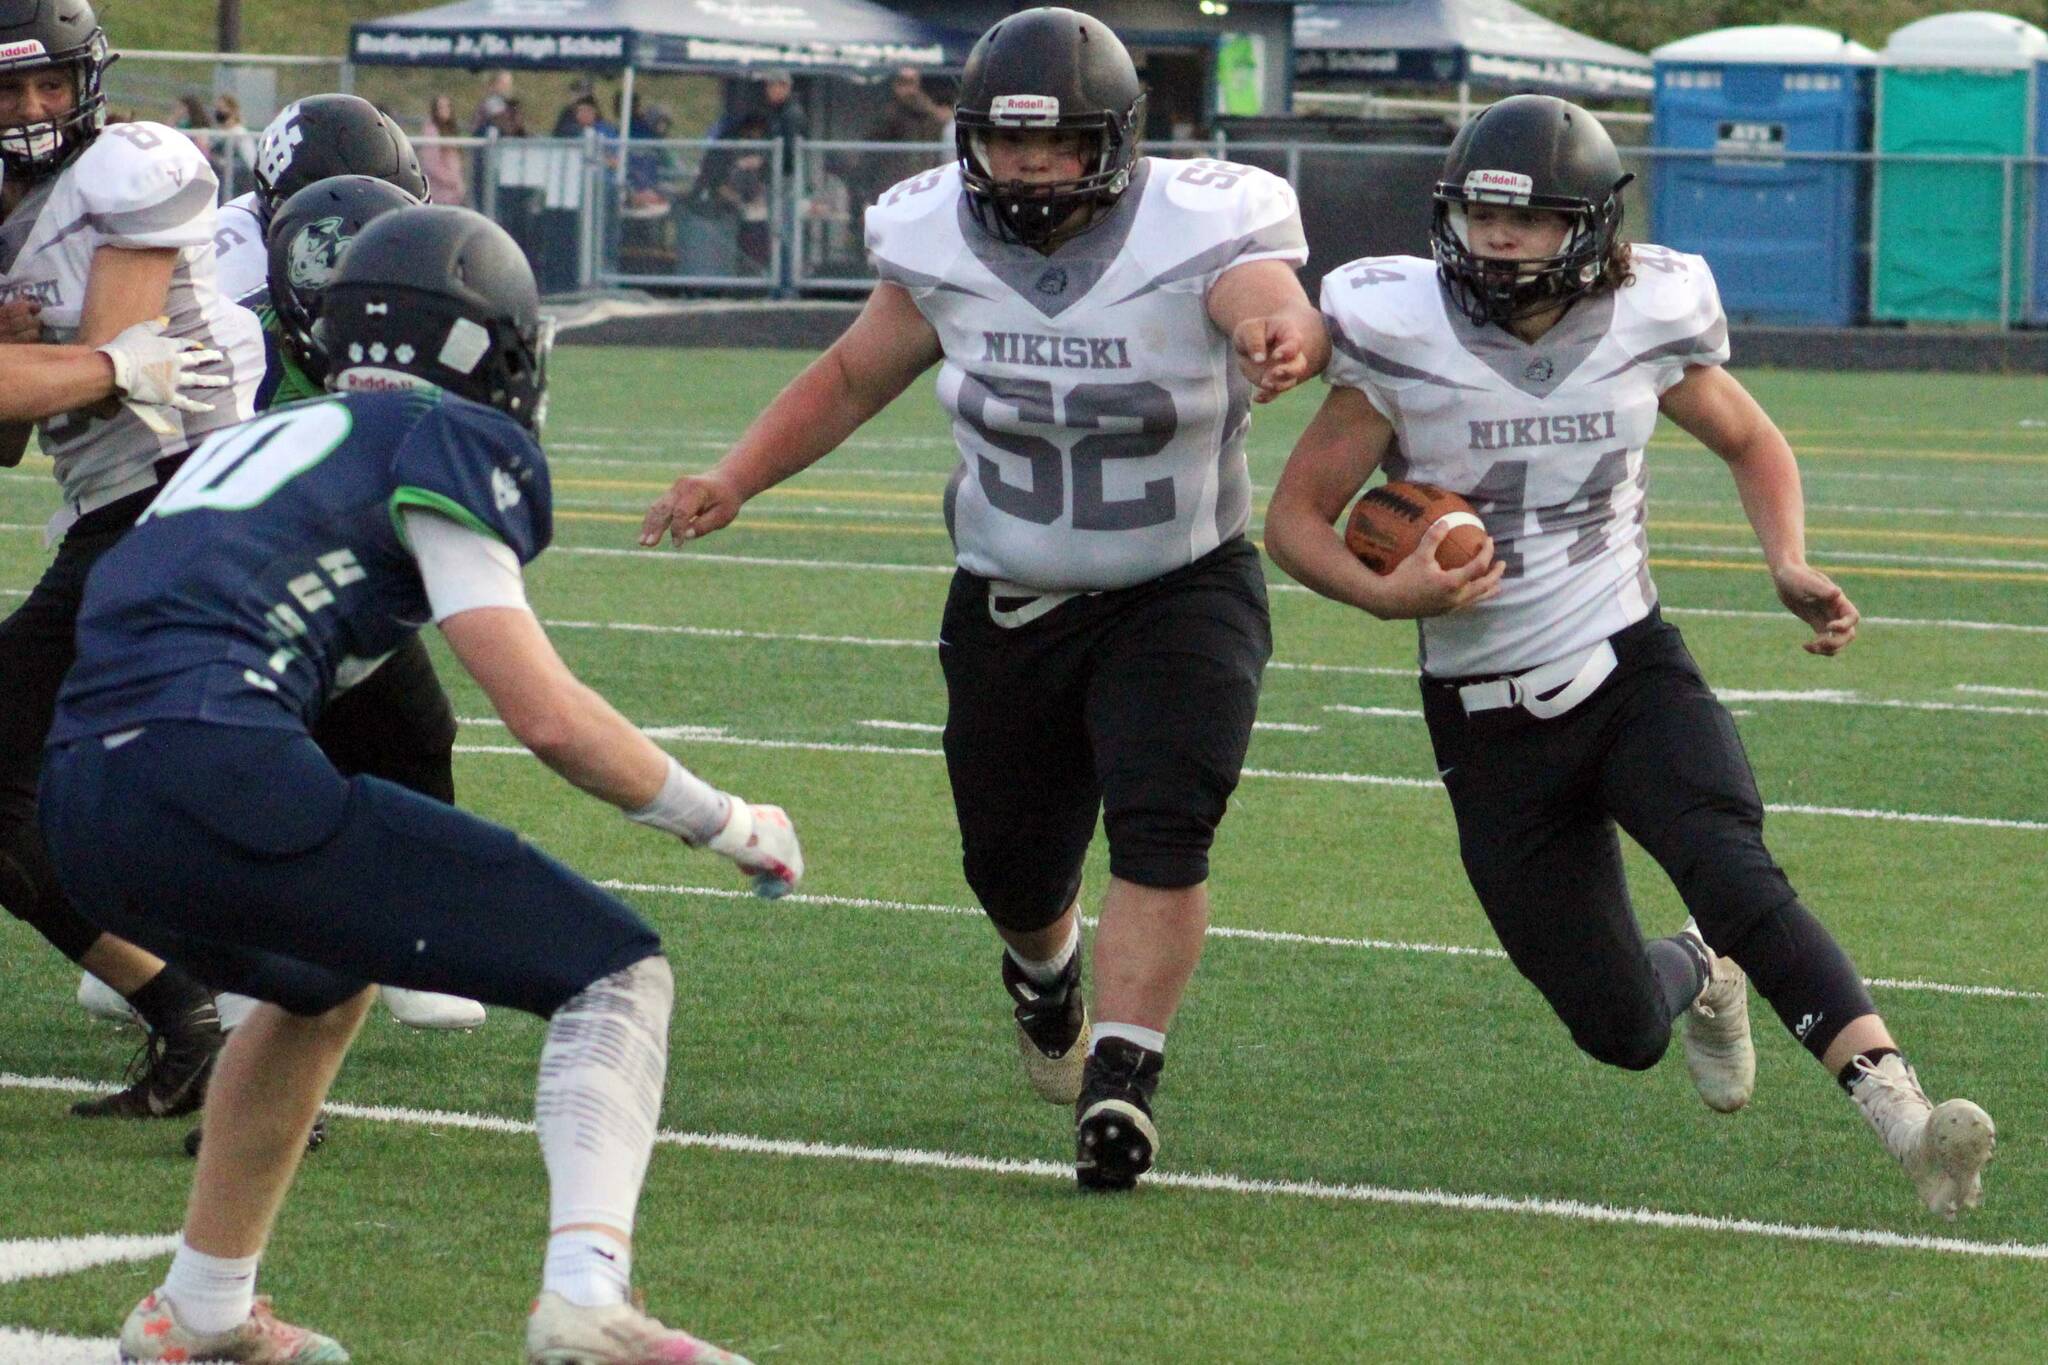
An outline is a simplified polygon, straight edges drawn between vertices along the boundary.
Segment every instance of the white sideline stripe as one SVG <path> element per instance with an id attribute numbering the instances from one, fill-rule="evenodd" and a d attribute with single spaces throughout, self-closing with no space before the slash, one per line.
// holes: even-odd
<path id="1" fill-rule="evenodd" d="M 938 724 L 880 719 L 864 719 L 857 723 L 864 727 L 887 730 L 938 734 L 943 732 L 943 725 Z"/>
<path id="2" fill-rule="evenodd" d="M 951 574 L 955 567 L 949 564 L 912 564 L 893 562 L 824 560 L 768 556 L 729 555 L 697 550 L 641 550 L 592 546 L 556 545 L 551 552 L 556 554 L 661 559 L 673 563 L 701 562 L 846 571 Z M 2048 625 L 1977 621 L 1960 619 L 1864 616 L 1863 624 L 1908 627 L 1923 627 L 2048 635 Z M 1664 615 L 1791 622 L 1786 612 L 1739 609 L 1690 608 L 1665 606 Z M 1268 591 L 1307 593 L 1309 589 L 1292 582 L 1268 582 Z"/>
<path id="3" fill-rule="evenodd" d="M 765 739 L 725 734 L 718 727 L 640 727 L 650 739 L 687 739 L 708 744 L 776 750 L 856 753 L 892 756 L 943 757 L 942 749 L 838 742 Z M 2048 832 L 2048 821 L 1796 804 L 1765 803 L 1765 812 L 1926 824 Z M 1246 768 L 1241 771 L 1243 777 L 1440 791 L 1440 780 L 1370 774 Z M 530 751 L 519 745 L 455 745 L 455 754 L 515 756 L 531 756 Z M 494 718 L 458 718 L 460 724 L 503 729 L 503 722 Z"/>
<path id="4" fill-rule="evenodd" d="M 1956 691 L 1972 694 L 2036 698 L 2048 698 L 2048 690 L 2031 688 L 1968 684 L 1955 684 Z"/>
<path id="5" fill-rule="evenodd" d="M 1212 924 L 1206 931 L 1208 937 L 1266 943 L 1506 960 L 1508 955 L 1499 948 L 1239 928 Z M 772 902 L 775 907 L 802 905 L 834 908 L 871 909 L 980 918 L 983 912 L 975 907 L 798 892 Z M 1951 995 L 2020 1000 L 2048 1000 L 2048 993 L 1993 986 L 1975 986 L 1907 978 L 1868 977 L 1865 983 L 1874 987 Z M 596 883 L 609 890 L 710 898 L 745 902 L 755 909 L 767 908 L 751 890 L 632 882 L 609 878 Z M 1083 916 L 1083 924 L 1093 926 L 1097 917 Z"/>
<path id="6" fill-rule="evenodd" d="M 1830 562 L 2004 569 L 2030 571 L 2048 570 L 2048 562 L 1995 557 L 1971 557 L 1884 551 L 1850 551 L 1830 547 L 1815 554 L 1817 558 Z M 1699 543 L 1659 543 L 1657 550 L 1661 552 L 1714 555 L 1740 559 L 1761 560 L 1764 552 L 1754 545 Z M 1826 533 L 1816 533 L 1815 539 L 1826 539 Z M 1862 528 L 1838 528 L 1850 533 Z"/>
<path id="7" fill-rule="evenodd" d="M 2048 1245 L 1901 1234 L 1877 1229 L 1844 1228 L 1611 1206 L 1572 1200 L 1290 1180 L 1263 1180 L 1221 1173 L 1156 1171 L 1145 1177 L 1149 1186 L 1219 1194 L 1296 1197 L 1321 1201 L 1429 1208 L 1456 1212 L 1518 1214 L 1608 1225 L 1627 1225 L 1691 1232 L 1714 1232 L 1888 1250 L 1908 1250 L 2006 1260 L 2048 1261 Z M 1072 1181 L 1072 1165 L 1037 1160 L 1006 1159 L 938 1151 L 668 1130 L 656 1134 L 657 1145 L 735 1154 L 849 1162 L 883 1166 Z M 369 1121 L 516 1135 L 534 1135 L 534 1123 L 495 1116 L 396 1107 L 328 1103 L 330 1114 Z M 22 1080 L 48 1081 L 0 1073 L 0 1087 Z M 74 1080 L 66 1088 L 88 1092 L 105 1088 Z"/>
<path id="8" fill-rule="evenodd" d="M 48 1237 L 0 1241 L 0 1285 L 37 1278 L 63 1276 L 99 1266 L 151 1259 L 174 1252 L 179 1242 L 178 1233 L 158 1235 L 91 1235 L 72 1237 Z M 22 1088 L 59 1089 L 76 1088 L 72 1086 L 37 1084 Z M 57 1078 L 23 1078 L 44 1081 Z"/>
<path id="9" fill-rule="evenodd" d="M 75 1338 L 43 1333 L 27 1329 L 0 1327 L 0 1365 L 105 1365 L 114 1358 L 118 1348 L 117 1338 Z"/>
<path id="10" fill-rule="evenodd" d="M 1371 717 L 1394 718 L 1421 718 L 1423 714 L 1422 710 L 1391 707 L 1374 707 L 1345 704 L 1327 704 L 1322 707 L 1323 711 Z"/>

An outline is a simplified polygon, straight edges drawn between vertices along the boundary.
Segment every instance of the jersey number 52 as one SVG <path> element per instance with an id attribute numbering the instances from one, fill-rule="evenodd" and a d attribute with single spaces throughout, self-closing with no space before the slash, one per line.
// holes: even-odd
<path id="1" fill-rule="evenodd" d="M 1068 389 L 1056 413 L 1054 387 L 1045 380 L 963 374 L 958 401 L 958 414 L 989 446 L 1030 461 L 1030 486 L 1008 483 L 998 462 L 984 454 L 976 458 L 976 473 L 984 496 L 995 508 L 1036 525 L 1051 525 L 1065 512 L 1069 464 L 1073 489 L 1072 525 L 1079 530 L 1119 531 L 1171 523 L 1177 517 L 1174 484 L 1170 476 L 1148 480 L 1137 497 L 1112 500 L 1105 497 L 1104 466 L 1108 461 L 1156 456 L 1170 444 L 1177 429 L 1177 415 L 1170 391 L 1155 383 L 1083 383 Z M 1073 442 L 1070 454 L 1053 441 L 1028 429 L 1050 427 L 1091 433 Z M 997 425 L 1001 407 L 1016 413 Z"/>

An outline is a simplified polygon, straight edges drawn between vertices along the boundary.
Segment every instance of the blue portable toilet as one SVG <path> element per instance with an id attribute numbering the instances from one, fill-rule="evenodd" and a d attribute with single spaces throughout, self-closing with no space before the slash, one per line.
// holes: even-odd
<path id="1" fill-rule="evenodd" d="M 1982 12 L 1937 14 L 1904 26 L 1890 36 L 1880 59 L 1874 147 L 1881 154 L 1873 194 L 1872 316 L 1905 321 L 2005 323 L 2026 312 L 2030 168 L 2016 159 L 2032 155 L 2036 67 L 2048 57 L 2048 32 L 2011 16 Z M 1903 156 L 1975 159 L 1903 160 Z"/>
<path id="2" fill-rule="evenodd" d="M 1715 272 L 1725 308 L 1736 320 L 1781 325 L 1851 325 L 1863 317 L 1865 271 L 1862 256 L 1868 220 L 1868 166 L 1853 160 L 1786 160 L 1750 157 L 1659 157 L 1656 162 L 1651 235 L 1659 243 L 1704 256 Z M 1836 33 L 1804 25 L 1755 25 L 1702 33 L 1654 49 L 1653 145 L 1660 149 L 1733 152 L 1859 153 L 1869 150 L 1874 52 Z"/>

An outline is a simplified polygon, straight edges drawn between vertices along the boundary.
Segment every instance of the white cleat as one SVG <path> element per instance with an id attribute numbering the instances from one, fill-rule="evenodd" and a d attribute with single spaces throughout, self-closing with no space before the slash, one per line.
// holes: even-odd
<path id="1" fill-rule="evenodd" d="M 636 1291 L 634 1303 L 581 1308 L 554 1293 L 544 1291 L 537 1299 L 527 1325 L 526 1353 L 529 1365 L 750 1365 L 745 1358 L 662 1323 L 643 1312 Z"/>
<path id="2" fill-rule="evenodd" d="M 1739 964 L 1708 952 L 1712 967 L 1708 981 L 1688 1013 L 1683 1041 L 1686 1066 L 1701 1099 L 1716 1112 L 1733 1113 L 1746 1105 L 1754 1092 L 1756 1057 L 1749 1024 L 1747 978 Z M 1698 931 L 1689 919 L 1684 932 L 1698 940 Z"/>
<path id="3" fill-rule="evenodd" d="M 453 995 L 385 986 L 379 989 L 382 999 L 395 1020 L 406 1027 L 423 1030 L 472 1030 L 482 1026 L 486 1019 L 486 1008 L 478 1002 Z"/>
<path id="4" fill-rule="evenodd" d="M 1982 1199 L 1981 1173 L 1995 1152 L 1996 1128 L 1986 1111 L 1966 1099 L 1951 1099 L 1937 1106 L 1928 1099 L 1913 1070 L 1896 1054 L 1890 1054 L 1873 1066 L 1859 1057 L 1855 1064 L 1859 1073 L 1849 1092 L 1892 1156 L 1898 1160 L 1931 1211 L 1953 1221 L 1961 1209 L 1978 1207 Z"/>
<path id="5" fill-rule="evenodd" d="M 77 992 L 77 1003 L 95 1018 L 116 1023 L 140 1026 L 144 1023 L 125 998 L 92 973 L 82 972 Z"/>

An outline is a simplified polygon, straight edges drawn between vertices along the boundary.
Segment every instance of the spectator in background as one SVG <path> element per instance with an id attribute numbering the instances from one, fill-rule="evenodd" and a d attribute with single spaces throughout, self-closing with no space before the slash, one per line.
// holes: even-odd
<path id="1" fill-rule="evenodd" d="M 951 110 L 933 99 L 925 89 L 920 71 L 913 67 L 901 67 L 893 74 L 889 106 L 865 136 L 867 141 L 936 144 L 944 138 L 951 121 Z M 857 174 L 848 177 L 849 187 L 858 191 L 862 204 L 872 204 L 889 186 L 950 158 L 950 153 L 936 148 L 898 154 L 866 153 L 853 164 Z"/>
<path id="2" fill-rule="evenodd" d="M 472 117 L 470 131 L 473 136 L 485 136 L 488 128 L 497 127 L 503 133 L 503 120 L 509 106 L 516 103 L 513 75 L 508 69 L 490 72 L 486 79 L 485 91 Z"/>
<path id="3" fill-rule="evenodd" d="M 211 126 L 205 103 L 198 94 L 189 92 L 178 97 L 173 107 L 170 119 L 171 127 L 186 131 Z"/>
<path id="4" fill-rule="evenodd" d="M 626 179 L 626 202 L 630 208 L 668 208 L 668 184 L 674 175 L 674 158 L 670 150 L 651 147 L 641 149 L 639 143 L 664 141 L 672 136 L 673 115 L 661 104 L 642 104 L 635 107 L 630 122 L 630 137 L 634 145 L 627 158 Z"/>
<path id="5" fill-rule="evenodd" d="M 714 147 L 705 152 L 696 178 L 686 196 L 683 253 L 685 274 L 730 275 L 761 267 L 769 257 L 767 159 L 763 150 Z M 720 142 L 761 142 L 769 136 L 767 121 L 756 113 L 729 124 L 723 120 L 713 136 Z"/>
<path id="6" fill-rule="evenodd" d="M 426 141 L 417 148 L 433 204 L 468 206 L 465 153 L 459 147 L 437 144 L 435 140 L 462 136 L 462 130 L 456 119 L 452 97 L 444 93 L 433 96 L 421 130 Z"/>
<path id="7" fill-rule="evenodd" d="M 766 131 L 755 136 L 779 140 L 783 147 L 783 172 L 786 176 L 794 171 L 797 139 L 807 134 L 806 116 L 801 105 L 794 97 L 793 79 L 788 71 L 772 70 L 762 74 L 762 106 L 758 112 Z"/>
<path id="8" fill-rule="evenodd" d="M 256 137 L 244 126 L 239 98 L 231 92 L 221 92 L 214 99 L 211 111 L 211 126 L 219 133 L 208 150 L 220 184 L 223 201 L 237 196 L 254 187 L 253 171 L 256 151 Z"/>

